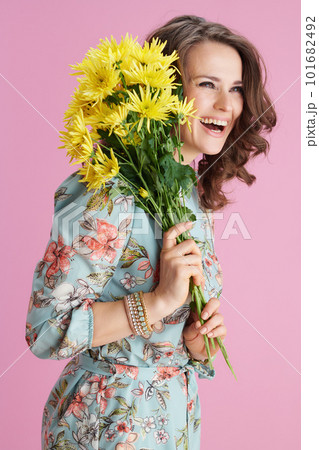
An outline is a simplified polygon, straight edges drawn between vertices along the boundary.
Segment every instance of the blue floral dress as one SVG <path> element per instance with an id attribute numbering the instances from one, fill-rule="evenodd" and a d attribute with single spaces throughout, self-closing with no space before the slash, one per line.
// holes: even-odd
<path id="1" fill-rule="evenodd" d="M 183 339 L 182 332 L 190 312 L 189 299 L 172 314 L 152 325 L 153 332 L 148 339 L 133 335 L 99 347 L 92 347 L 93 323 L 92 303 L 98 301 L 117 301 L 130 292 L 141 290 L 147 293 L 156 287 L 159 277 L 159 259 L 162 243 L 161 231 L 147 214 L 135 205 L 133 197 L 120 195 L 110 198 L 109 193 L 112 186 L 116 188 L 118 182 L 116 178 L 98 192 L 88 191 L 75 172 L 65 180 L 55 193 L 55 213 L 49 242 L 44 255 L 35 270 L 26 328 L 26 338 L 32 352 L 39 358 L 65 359 L 72 358 L 66 366 L 52 390 L 44 408 L 42 430 L 42 449 L 118 449 L 199 449 L 201 413 L 195 371 L 202 378 L 212 379 L 216 373 L 205 365 L 189 359 Z M 192 234 L 202 251 L 204 272 L 206 277 L 205 295 L 207 300 L 212 296 L 219 297 L 222 287 L 222 272 L 214 251 L 212 214 L 208 214 L 199 208 L 196 187 L 186 205 L 198 216 Z"/>

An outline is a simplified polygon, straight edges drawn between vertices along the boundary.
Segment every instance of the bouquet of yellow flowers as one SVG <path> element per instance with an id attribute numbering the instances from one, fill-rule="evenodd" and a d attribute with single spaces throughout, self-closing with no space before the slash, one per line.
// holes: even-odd
<path id="1" fill-rule="evenodd" d="M 125 195 L 133 195 L 137 206 L 147 212 L 158 223 L 164 232 L 174 225 L 183 221 L 196 221 L 195 214 L 185 206 L 185 196 L 189 197 L 193 186 L 197 184 L 195 171 L 189 166 L 182 164 L 180 126 L 186 124 L 190 128 L 189 117 L 195 117 L 194 100 L 183 99 L 182 85 L 175 82 L 177 69 L 172 65 L 178 58 L 176 51 L 169 55 L 162 54 L 165 44 L 155 39 L 150 43 L 146 42 L 143 47 L 134 39 L 127 35 L 118 44 L 114 38 L 101 40 L 98 46 L 89 50 L 82 62 L 71 66 L 76 72 L 71 75 L 78 75 L 79 87 L 75 90 L 73 98 L 65 114 L 66 130 L 60 133 L 62 141 L 73 164 L 83 163 L 79 173 L 89 190 L 102 191 L 107 202 L 120 192 Z M 192 297 L 191 308 L 197 311 L 201 324 L 205 322 L 201 317 L 201 312 L 206 301 L 201 287 L 190 282 L 190 290 Z M 217 341 L 227 363 L 234 375 L 224 345 L 218 336 Z M 209 366 L 213 369 L 207 335 L 204 336 Z M 120 181 L 115 190 L 109 182 L 112 177 L 118 177 Z M 177 238 L 177 243 L 192 237 L 188 231 Z M 173 157 L 176 151 L 178 155 L 178 161 Z M 214 349 L 214 339 L 210 338 Z"/>

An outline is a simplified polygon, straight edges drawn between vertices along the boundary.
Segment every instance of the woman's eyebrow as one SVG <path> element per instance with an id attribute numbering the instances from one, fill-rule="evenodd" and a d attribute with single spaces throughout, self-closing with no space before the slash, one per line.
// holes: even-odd
<path id="1" fill-rule="evenodd" d="M 210 76 L 206 75 L 202 74 L 204 75 L 196 75 L 198 76 L 194 77 L 194 79 L 201 78 L 207 78 L 213 81 L 219 82 L 222 80 L 219 78 L 214 76 Z M 232 83 L 237 85 L 239 85 L 237 84 L 241 85 L 243 84 L 242 80 L 237 80 Z"/>

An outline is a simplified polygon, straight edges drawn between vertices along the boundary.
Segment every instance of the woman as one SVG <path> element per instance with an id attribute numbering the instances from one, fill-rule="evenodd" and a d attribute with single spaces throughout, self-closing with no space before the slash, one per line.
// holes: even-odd
<path id="1" fill-rule="evenodd" d="M 169 449 L 181 448 L 200 449 L 200 409 L 195 372 L 201 377 L 212 379 L 216 373 L 207 366 L 203 334 L 224 339 L 227 334 L 223 316 L 218 312 L 222 282 L 220 265 L 216 256 L 207 209 L 215 210 L 226 205 L 228 201 L 222 191 L 223 182 L 236 176 L 250 185 L 256 179 L 243 167 L 251 157 L 266 151 L 269 143 L 259 134 L 264 130 L 270 131 L 277 121 L 263 84 L 261 70 L 262 60 L 251 43 L 224 27 L 193 16 L 182 16 L 172 20 L 151 35 L 167 42 L 165 50 L 168 54 L 177 49 L 180 57 L 179 64 L 185 96 L 195 99 L 198 119 L 192 119 L 192 134 L 185 125 L 182 130 L 184 164 L 189 164 L 203 152 L 199 167 L 200 198 L 195 188 L 187 206 L 199 215 L 191 233 L 195 239 L 176 244 L 176 237 L 191 227 L 192 223 L 182 223 L 170 229 L 161 239 L 157 239 L 154 222 L 135 206 L 132 197 L 120 195 L 113 200 L 114 210 L 91 210 L 92 192 L 87 191 L 77 172 L 66 179 L 57 190 L 54 221 L 50 240 L 44 256 L 36 268 L 27 322 L 27 341 L 33 353 L 40 358 L 73 358 L 65 368 L 52 391 L 44 408 L 42 442 L 43 448 L 65 448 L 96 449 L 108 448 L 149 449 L 162 445 Z M 152 332 L 148 338 L 132 333 L 132 323 L 126 309 L 129 295 L 140 290 Z M 198 316 L 189 309 L 189 280 L 192 276 L 196 285 L 202 284 L 208 301 L 202 313 L 206 325 L 201 327 Z M 210 351 L 215 358 L 218 346 Z M 143 229 L 138 223 L 142 219 Z"/>

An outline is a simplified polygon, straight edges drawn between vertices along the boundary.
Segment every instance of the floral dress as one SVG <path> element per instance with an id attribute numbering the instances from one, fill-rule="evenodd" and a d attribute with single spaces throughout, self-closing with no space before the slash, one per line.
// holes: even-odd
<path id="1" fill-rule="evenodd" d="M 216 373 L 203 364 L 189 359 L 182 335 L 183 329 L 190 312 L 189 299 L 173 313 L 152 325 L 153 331 L 148 339 L 133 334 L 122 339 L 99 347 L 92 347 L 93 327 L 92 303 L 96 302 L 117 301 L 127 294 L 141 290 L 147 293 L 156 287 L 159 277 L 159 259 L 162 243 L 162 233 L 144 211 L 136 207 L 132 196 L 110 196 L 110 187 L 116 188 L 118 181 L 114 179 L 97 193 L 88 190 L 75 172 L 65 180 L 55 193 L 55 213 L 49 242 L 44 255 L 35 270 L 26 326 L 26 340 L 32 352 L 39 358 L 65 359 L 71 358 L 54 386 L 44 407 L 42 429 L 42 449 L 118 449 L 199 449 L 201 413 L 195 371 L 202 378 L 212 379 Z M 222 272 L 214 251 L 212 214 L 208 214 L 199 208 L 196 187 L 186 201 L 187 206 L 192 209 L 197 218 L 192 234 L 202 251 L 204 273 L 206 277 L 205 298 L 219 297 L 222 287 Z"/>

